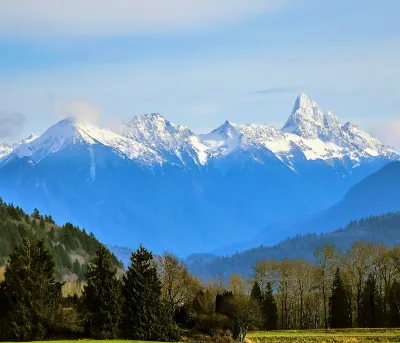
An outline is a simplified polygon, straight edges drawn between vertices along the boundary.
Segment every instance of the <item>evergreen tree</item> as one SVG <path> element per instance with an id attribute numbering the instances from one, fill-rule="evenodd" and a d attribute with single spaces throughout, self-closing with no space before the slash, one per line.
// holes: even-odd
<path id="1" fill-rule="evenodd" d="M 341 278 L 339 268 L 337 268 L 333 281 L 332 287 L 331 296 L 329 300 L 329 322 L 330 328 L 350 328 L 352 325 L 352 317 L 351 300 L 349 297 L 344 284 Z"/>
<path id="2" fill-rule="evenodd" d="M 121 329 L 124 337 L 128 339 L 139 340 L 157 340 L 166 341 L 179 339 L 178 331 L 176 326 L 172 319 L 172 315 L 161 302 L 161 282 L 157 272 L 156 265 L 152 253 L 148 251 L 142 246 L 137 250 L 131 254 L 131 263 L 126 273 L 123 278 L 123 286 L 122 290 L 123 300 L 123 314 L 121 324 Z"/>
<path id="3" fill-rule="evenodd" d="M 382 301 L 380 296 L 378 292 L 376 281 L 374 275 L 370 275 L 366 283 L 362 293 L 361 304 L 361 309 L 360 313 L 361 317 L 361 323 L 363 327 L 368 328 L 378 328 L 382 326 L 383 322 L 383 310 Z"/>
<path id="4" fill-rule="evenodd" d="M 262 308 L 261 310 L 263 318 L 263 328 L 266 330 L 277 330 L 278 312 L 277 305 L 274 297 L 272 287 L 270 282 L 268 282 L 267 285 L 262 304 Z"/>
<path id="5" fill-rule="evenodd" d="M 41 218 L 41 216 L 39 211 L 36 207 L 33 211 L 32 216 L 34 218 L 40 220 Z"/>
<path id="6" fill-rule="evenodd" d="M 388 298 L 389 314 L 389 323 L 390 327 L 400 327 L 400 284 L 398 281 L 394 281 L 390 289 Z"/>
<path id="7" fill-rule="evenodd" d="M 260 305 L 261 306 L 263 299 L 263 295 L 258 283 L 259 282 L 255 282 L 252 288 L 251 293 L 251 298 L 254 300 L 258 301 Z"/>
<path id="8" fill-rule="evenodd" d="M 60 315 L 61 291 L 62 284 L 55 281 L 55 263 L 53 257 L 46 248 L 43 240 L 39 240 L 35 238 L 25 238 L 11 256 L 5 274 L 5 278 L 1 286 L 1 296 L 4 307 L 3 310 L 3 322 L 0 331 L 0 338 L 13 341 L 25 341 L 40 340 L 46 337 L 51 337 L 54 333 L 58 325 L 58 316 Z"/>
<path id="9" fill-rule="evenodd" d="M 264 296 L 263 295 L 260 287 L 259 286 L 258 282 L 255 282 L 252 288 L 251 293 L 250 295 L 252 300 L 258 305 L 259 309 L 260 317 L 259 324 L 263 326 L 263 325 L 265 322 L 265 317 L 263 311 Z"/>
<path id="10" fill-rule="evenodd" d="M 93 259 L 91 261 L 87 268 L 86 275 L 87 284 L 84 289 L 83 294 L 83 305 L 85 317 L 85 325 L 86 333 L 92 337 L 98 339 L 113 339 L 117 337 L 119 323 L 121 310 L 120 301 L 120 282 L 116 276 L 116 269 L 113 267 L 111 254 L 103 244 L 100 244 Z"/>

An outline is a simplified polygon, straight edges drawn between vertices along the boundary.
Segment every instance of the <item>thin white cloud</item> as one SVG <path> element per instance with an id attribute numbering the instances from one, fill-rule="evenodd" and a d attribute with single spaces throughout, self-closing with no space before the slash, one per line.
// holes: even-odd
<path id="1" fill-rule="evenodd" d="M 56 119 L 62 119 L 69 116 L 75 117 L 79 121 L 84 123 L 97 124 L 99 123 L 101 115 L 100 109 L 96 106 L 88 101 L 81 100 L 77 101 L 72 101 L 56 102 L 54 112 Z"/>
<path id="2" fill-rule="evenodd" d="M 41 36 L 62 35 L 110 35 L 124 33 L 160 33 L 197 28 L 208 27 L 225 22 L 239 20 L 255 14 L 259 14 L 280 9 L 293 0 L 153 0 L 1 0 L 0 5 L 0 36 L 16 36 L 37 35 Z"/>

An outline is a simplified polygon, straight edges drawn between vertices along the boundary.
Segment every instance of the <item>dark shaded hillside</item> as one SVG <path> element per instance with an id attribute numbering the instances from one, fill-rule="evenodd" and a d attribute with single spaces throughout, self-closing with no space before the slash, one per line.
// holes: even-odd
<path id="1" fill-rule="evenodd" d="M 216 257 L 212 260 L 208 255 L 206 259 L 200 256 L 186 260 L 191 272 L 204 279 L 211 277 L 221 276 L 227 276 L 233 273 L 239 273 L 243 275 L 250 276 L 252 272 L 252 268 L 258 260 L 269 259 L 275 259 L 279 260 L 284 258 L 293 259 L 301 258 L 309 260 L 314 260 L 313 252 L 316 248 L 328 244 L 332 244 L 343 251 L 348 250 L 353 242 L 363 240 L 374 243 L 383 243 L 390 246 L 400 244 L 400 212 L 379 216 L 371 217 L 357 221 L 352 221 L 345 227 L 329 233 L 300 235 L 286 240 L 271 247 L 260 246 L 260 247 L 238 253 L 229 257 Z"/>
<path id="2" fill-rule="evenodd" d="M 26 214 L 22 209 L 11 204 L 6 204 L 0 198 L 0 266 L 6 264 L 8 256 L 12 253 L 15 247 L 21 243 L 22 239 L 28 236 L 36 235 L 43 239 L 55 258 L 57 275 L 60 279 L 69 280 L 83 279 L 87 264 L 89 260 L 94 254 L 99 244 L 99 242 L 92 233 L 88 234 L 83 228 L 83 230 L 68 223 L 61 227 L 56 225 L 51 216 L 42 216 L 37 209 L 32 215 Z M 121 264 L 114 255 L 113 262 L 116 267 L 121 268 Z"/>
<path id="3" fill-rule="evenodd" d="M 376 172 L 367 177 L 352 187 L 346 194 L 343 200 L 326 210 L 291 223 L 283 223 L 271 225 L 266 228 L 251 241 L 252 246 L 260 244 L 273 244 L 279 241 L 279 238 L 293 236 L 298 234 L 328 232 L 345 225 L 352 220 L 356 220 L 370 216 L 381 215 L 386 213 L 400 211 L 400 162 L 393 162 L 385 166 Z"/>

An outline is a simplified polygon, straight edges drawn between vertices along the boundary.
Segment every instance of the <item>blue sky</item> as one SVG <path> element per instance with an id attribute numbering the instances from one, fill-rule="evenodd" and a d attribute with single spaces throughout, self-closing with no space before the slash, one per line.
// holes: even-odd
<path id="1" fill-rule="evenodd" d="M 90 117 L 104 126 L 111 126 L 144 112 L 160 112 L 173 122 L 185 124 L 195 131 L 202 132 L 215 128 L 227 119 L 240 123 L 266 123 L 281 126 L 290 114 L 296 95 L 305 91 L 325 109 L 332 109 L 343 122 L 352 121 L 390 144 L 400 147 L 400 26 L 398 22 L 400 2 L 395 0 L 335 0 L 205 0 L 201 1 L 183 0 L 51 0 L 2 0 L 0 6 L 0 139 L 6 141 L 18 140 L 32 132 L 40 133 L 61 117 L 71 114 Z"/>

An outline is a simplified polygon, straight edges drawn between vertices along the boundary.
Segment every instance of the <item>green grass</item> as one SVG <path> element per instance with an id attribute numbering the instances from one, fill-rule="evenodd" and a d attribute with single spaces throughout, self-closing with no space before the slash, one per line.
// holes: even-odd
<path id="1" fill-rule="evenodd" d="M 123 340 L 62 340 L 58 341 L 39 341 L 34 343 L 75 343 L 73 342 L 80 343 L 160 343 L 158 342 L 141 341 Z"/>
<path id="2" fill-rule="evenodd" d="M 248 335 L 249 342 L 258 343 L 379 343 L 400 342 L 400 329 L 347 329 L 345 330 L 293 330 L 283 331 L 261 332 L 253 332 Z"/>
<path id="3" fill-rule="evenodd" d="M 247 343 L 395 343 L 393 342 L 400 343 L 400 329 L 343 329 L 339 330 L 292 330 L 282 331 L 260 332 L 252 332 L 247 335 Z M 63 341 L 41 342 L 35 342 L 38 343 L 120 343 L 152 343 L 148 342 L 123 340 L 106 341 L 84 340 L 71 340 L 69 341 L 65 340 Z"/>

